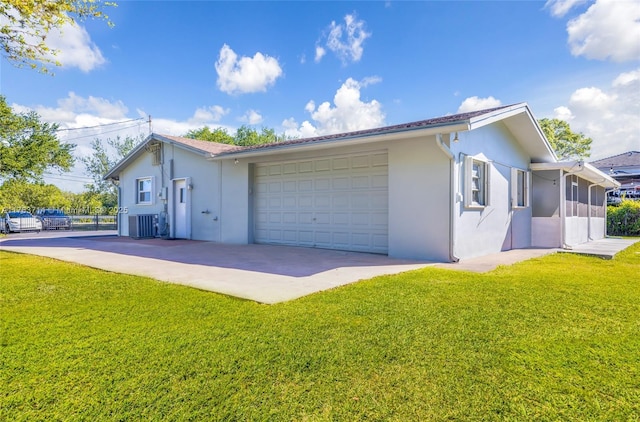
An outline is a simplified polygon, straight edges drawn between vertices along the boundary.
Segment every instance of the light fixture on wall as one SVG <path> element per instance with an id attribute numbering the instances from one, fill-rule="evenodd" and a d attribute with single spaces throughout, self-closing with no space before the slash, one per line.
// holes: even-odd
<path id="1" fill-rule="evenodd" d="M 234 161 L 234 164 L 238 164 L 239 162 L 238 158 L 237 160 L 236 158 Z"/>
<path id="2" fill-rule="evenodd" d="M 187 184 L 187 190 L 193 190 L 193 185 L 194 184 L 191 183 Z"/>
<path id="3" fill-rule="evenodd" d="M 458 132 L 456 132 L 454 137 L 453 142 L 457 143 L 458 141 L 459 143 Z"/>

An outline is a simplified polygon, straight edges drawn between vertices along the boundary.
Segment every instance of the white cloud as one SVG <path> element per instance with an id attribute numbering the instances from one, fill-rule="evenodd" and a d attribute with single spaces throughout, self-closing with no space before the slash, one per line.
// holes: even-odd
<path id="1" fill-rule="evenodd" d="M 282 75 L 282 69 L 276 59 L 258 52 L 251 58 L 245 56 L 238 58 L 238 56 L 228 45 L 224 44 L 220 51 L 219 57 L 215 65 L 216 71 L 218 75 L 217 84 L 220 90 L 229 94 L 237 94 L 259 92 L 265 92 L 269 86 L 273 85 L 277 79 Z"/>
<path id="2" fill-rule="evenodd" d="M 485 109 L 487 109 L 501 106 L 502 105 L 501 101 L 491 96 L 484 98 L 474 96 L 466 98 L 458 108 L 458 113 L 463 113 Z"/>
<path id="3" fill-rule="evenodd" d="M 631 61 L 640 59 L 640 2 L 636 1 L 614 0 L 597 0 L 585 12 L 570 20 L 567 24 L 568 42 L 571 52 L 575 56 L 583 56 L 589 59 L 604 60 L 611 60 L 617 62 Z M 566 13 L 575 5 L 582 2 L 573 0 L 547 2 L 553 16 L 560 17 Z"/>
<path id="4" fill-rule="evenodd" d="M 59 62 L 63 67 L 70 68 L 76 67 L 84 72 L 88 72 L 105 63 L 106 61 L 101 51 L 96 44 L 92 42 L 90 36 L 83 26 L 66 22 L 60 28 L 54 27 L 47 33 L 42 26 L 39 31 L 45 38 L 46 45 L 52 50 L 44 57 L 48 59 Z M 0 26 L 9 30 L 15 30 L 17 29 L 7 15 L 17 16 L 14 8 L 6 10 L 7 16 L 0 14 Z M 40 37 L 26 35 L 24 40 L 28 43 L 35 44 L 41 41 Z"/>
<path id="5" fill-rule="evenodd" d="M 252 109 L 249 109 L 239 120 L 242 122 L 247 123 L 250 125 L 256 125 L 262 122 L 263 120 L 263 116 L 256 111 Z"/>
<path id="6" fill-rule="evenodd" d="M 362 102 L 359 90 L 365 86 L 360 82 L 350 78 L 337 90 L 333 100 L 333 105 L 327 101 L 316 107 L 313 99 L 306 104 L 305 109 L 311 116 L 313 123 L 305 121 L 300 125 L 292 118 L 283 121 L 282 125 L 285 129 L 285 135 L 305 138 L 309 137 L 368 129 L 383 126 L 385 117 L 381 105 L 378 101 Z"/>
<path id="7" fill-rule="evenodd" d="M 15 112 L 35 111 L 40 115 L 41 121 L 59 124 L 58 138 L 63 141 L 76 144 L 74 156 L 83 157 L 93 154 L 91 143 L 96 138 L 103 139 L 128 136 L 133 137 L 147 137 L 149 126 L 146 111 L 136 109 L 136 116 L 128 116 L 129 110 L 121 100 L 112 101 L 104 98 L 91 96 L 83 97 L 71 92 L 66 97 L 58 100 L 56 106 L 50 107 L 39 105 L 32 107 L 16 104 L 11 105 Z M 191 117 L 185 120 L 178 120 L 158 118 L 152 118 L 153 132 L 178 136 L 183 135 L 190 130 L 199 128 L 203 126 L 222 127 L 233 133 L 235 128 L 220 125 L 219 120 L 230 111 L 218 105 L 197 108 Z M 48 183 L 52 183 L 63 189 L 78 192 L 83 190 L 84 184 L 91 181 L 87 178 L 83 164 L 77 161 L 69 176 L 63 175 L 50 180 L 45 178 Z M 137 116 L 143 119 L 133 121 Z M 85 182 L 76 180 L 85 178 Z M 74 179 L 75 181 L 60 179 Z"/>
<path id="8" fill-rule="evenodd" d="M 611 86 L 603 88 L 595 87 L 580 88 L 573 92 L 568 101 L 568 105 L 556 108 L 556 117 L 573 116 L 570 123 L 573 131 L 580 132 L 593 139 L 591 159 L 597 159 L 631 150 L 637 150 L 639 145 L 640 126 L 640 73 L 640 68 L 634 71 L 621 74 L 613 80 Z"/>
<path id="9" fill-rule="evenodd" d="M 316 52 L 315 61 L 319 62 L 326 53 L 325 48 L 320 45 L 326 37 L 324 45 L 330 50 L 345 64 L 349 62 L 357 62 L 362 58 L 364 41 L 372 35 L 365 30 L 365 22 L 362 20 L 358 20 L 355 14 L 347 14 L 344 18 L 344 24 L 338 24 L 333 20 L 316 46 Z"/>
<path id="10" fill-rule="evenodd" d="M 574 117 L 570 109 L 569 108 L 564 106 L 561 106 L 554 109 L 554 117 L 557 119 L 563 120 L 567 122 L 569 122 L 574 119 Z"/>
<path id="11" fill-rule="evenodd" d="M 57 52 L 54 59 L 62 63 L 62 67 L 76 67 L 84 72 L 88 72 L 105 63 L 106 61 L 102 54 L 101 50 L 92 42 L 90 36 L 84 27 L 67 23 L 59 30 L 54 28 L 49 33 L 47 37 L 47 44 Z"/>
<path id="12" fill-rule="evenodd" d="M 319 46 L 316 46 L 315 53 L 315 57 L 314 59 L 316 63 L 319 62 L 326 53 L 326 51 L 323 47 Z"/>
<path id="13" fill-rule="evenodd" d="M 229 110 L 222 107 L 223 106 L 215 105 L 214 106 L 198 108 L 195 112 L 193 116 L 189 121 L 191 123 L 198 124 L 208 122 L 219 122 L 224 115 L 228 114 Z"/>
<path id="14" fill-rule="evenodd" d="M 545 4 L 545 8 L 550 9 L 551 15 L 559 18 L 564 16 L 574 7 L 586 3 L 587 0 L 548 0 Z"/>

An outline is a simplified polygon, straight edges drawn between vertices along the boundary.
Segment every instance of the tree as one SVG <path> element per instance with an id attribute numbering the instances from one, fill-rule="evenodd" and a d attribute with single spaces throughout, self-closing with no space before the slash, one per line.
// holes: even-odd
<path id="1" fill-rule="evenodd" d="M 277 135 L 274 129 L 267 128 L 263 127 L 259 133 L 255 128 L 243 125 L 236 130 L 235 136 L 230 136 L 224 128 L 217 128 L 212 131 L 208 126 L 199 129 L 191 130 L 183 136 L 193 139 L 209 141 L 227 144 L 232 144 L 240 146 L 250 146 L 283 141 L 289 139 L 283 135 Z"/>
<path id="2" fill-rule="evenodd" d="M 184 135 L 184 137 L 194 139 L 207 141 L 220 143 L 225 144 L 233 144 L 234 140 L 233 136 L 229 135 L 226 129 L 222 128 L 216 128 L 212 130 L 207 126 L 204 126 L 203 128 L 191 130 Z"/>
<path id="3" fill-rule="evenodd" d="M 560 160 L 573 159 L 583 159 L 590 156 L 592 139 L 587 137 L 582 133 L 576 133 L 571 130 L 569 124 L 565 121 L 558 119 L 545 119 L 547 118 L 538 121 L 546 137 Z"/>
<path id="4" fill-rule="evenodd" d="M 67 208 L 72 204 L 67 194 L 52 184 L 45 184 L 41 182 L 34 183 L 23 180 L 14 179 L 5 181 L 0 187 L 0 210 L 26 210 L 34 212 L 39 209 L 54 208 Z"/>
<path id="5" fill-rule="evenodd" d="M 57 137 L 56 132 L 58 128 L 58 124 L 41 123 L 38 114 L 34 112 L 22 113 L 16 113 L 7 105 L 5 97 L 0 95 L 0 177 L 4 179 L 19 179 L 39 181 L 45 171 L 55 169 L 62 171 L 69 171 L 74 163 L 73 151 L 76 145 L 62 142 Z"/>
<path id="6" fill-rule="evenodd" d="M 104 19 L 109 26 L 113 26 L 108 17 L 103 11 L 103 6 L 115 6 L 115 3 L 96 0 L 57 0 L 53 1 L 31 0 L 0 0 L 0 47 L 5 58 L 10 62 L 19 67 L 28 66 L 33 69 L 39 68 L 44 73 L 48 73 L 47 64 L 62 65 L 54 59 L 57 51 L 46 42 L 50 31 L 55 28 L 59 30 L 68 24 L 75 25 L 77 20 L 83 20 L 87 18 Z"/>
<path id="7" fill-rule="evenodd" d="M 139 143 L 145 138 L 142 135 L 138 137 L 130 137 L 128 136 L 123 139 L 119 136 L 114 139 L 108 138 L 104 143 L 102 139 L 95 138 L 91 145 L 93 151 L 93 155 L 80 158 L 85 167 L 87 172 L 93 180 L 93 183 L 85 185 L 90 196 L 98 196 L 103 207 L 112 208 L 117 206 L 117 187 L 110 181 L 103 180 L 104 175 L 133 149 Z"/>

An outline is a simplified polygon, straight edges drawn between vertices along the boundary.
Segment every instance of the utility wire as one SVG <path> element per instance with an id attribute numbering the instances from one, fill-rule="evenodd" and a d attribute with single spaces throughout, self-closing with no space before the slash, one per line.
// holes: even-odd
<path id="1" fill-rule="evenodd" d="M 135 121 L 144 120 L 146 119 L 144 118 L 138 118 L 136 119 L 132 119 L 116 122 L 108 123 L 92 126 L 83 127 L 75 128 L 67 128 L 57 129 L 56 132 L 67 131 L 81 130 L 97 128 L 114 125 L 127 123 Z"/>
<path id="2" fill-rule="evenodd" d="M 125 127 L 102 132 L 101 133 L 97 133 L 70 138 L 65 138 L 64 141 L 69 141 L 86 138 L 91 137 L 96 137 L 104 134 L 116 132 L 137 127 L 140 127 L 140 123 L 136 123 L 136 124 Z"/>

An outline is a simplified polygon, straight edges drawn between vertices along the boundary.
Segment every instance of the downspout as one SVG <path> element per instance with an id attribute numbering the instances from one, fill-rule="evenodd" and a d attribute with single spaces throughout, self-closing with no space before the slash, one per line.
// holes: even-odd
<path id="1" fill-rule="evenodd" d="M 219 200 L 217 209 L 219 214 L 214 219 L 218 225 L 219 243 L 222 243 L 222 226 L 221 222 L 222 210 L 222 168 L 223 162 L 221 161 L 217 161 L 218 169 L 218 180 L 219 184 L 218 188 L 219 196 Z"/>
<path id="2" fill-rule="evenodd" d="M 562 179 L 563 181 L 561 188 L 563 191 L 561 194 L 561 222 L 562 226 L 561 237 L 561 248 L 569 250 L 573 248 L 566 244 L 566 195 L 566 185 L 568 176 L 572 176 L 581 172 L 584 170 L 583 161 L 578 162 L 579 170 L 572 172 L 566 173 Z"/>
<path id="3" fill-rule="evenodd" d="M 116 217 L 117 215 L 117 228 L 118 236 L 122 236 L 122 190 L 120 185 L 117 185 L 117 190 L 118 196 L 117 205 L 118 207 Z"/>
<path id="4" fill-rule="evenodd" d="M 450 262 L 459 262 L 459 258 L 455 254 L 455 199 L 456 201 L 455 194 L 455 157 L 451 150 L 443 143 L 442 134 L 436 134 L 436 143 L 437 145 L 449 159 L 450 169 L 449 203 L 449 258 Z"/>

